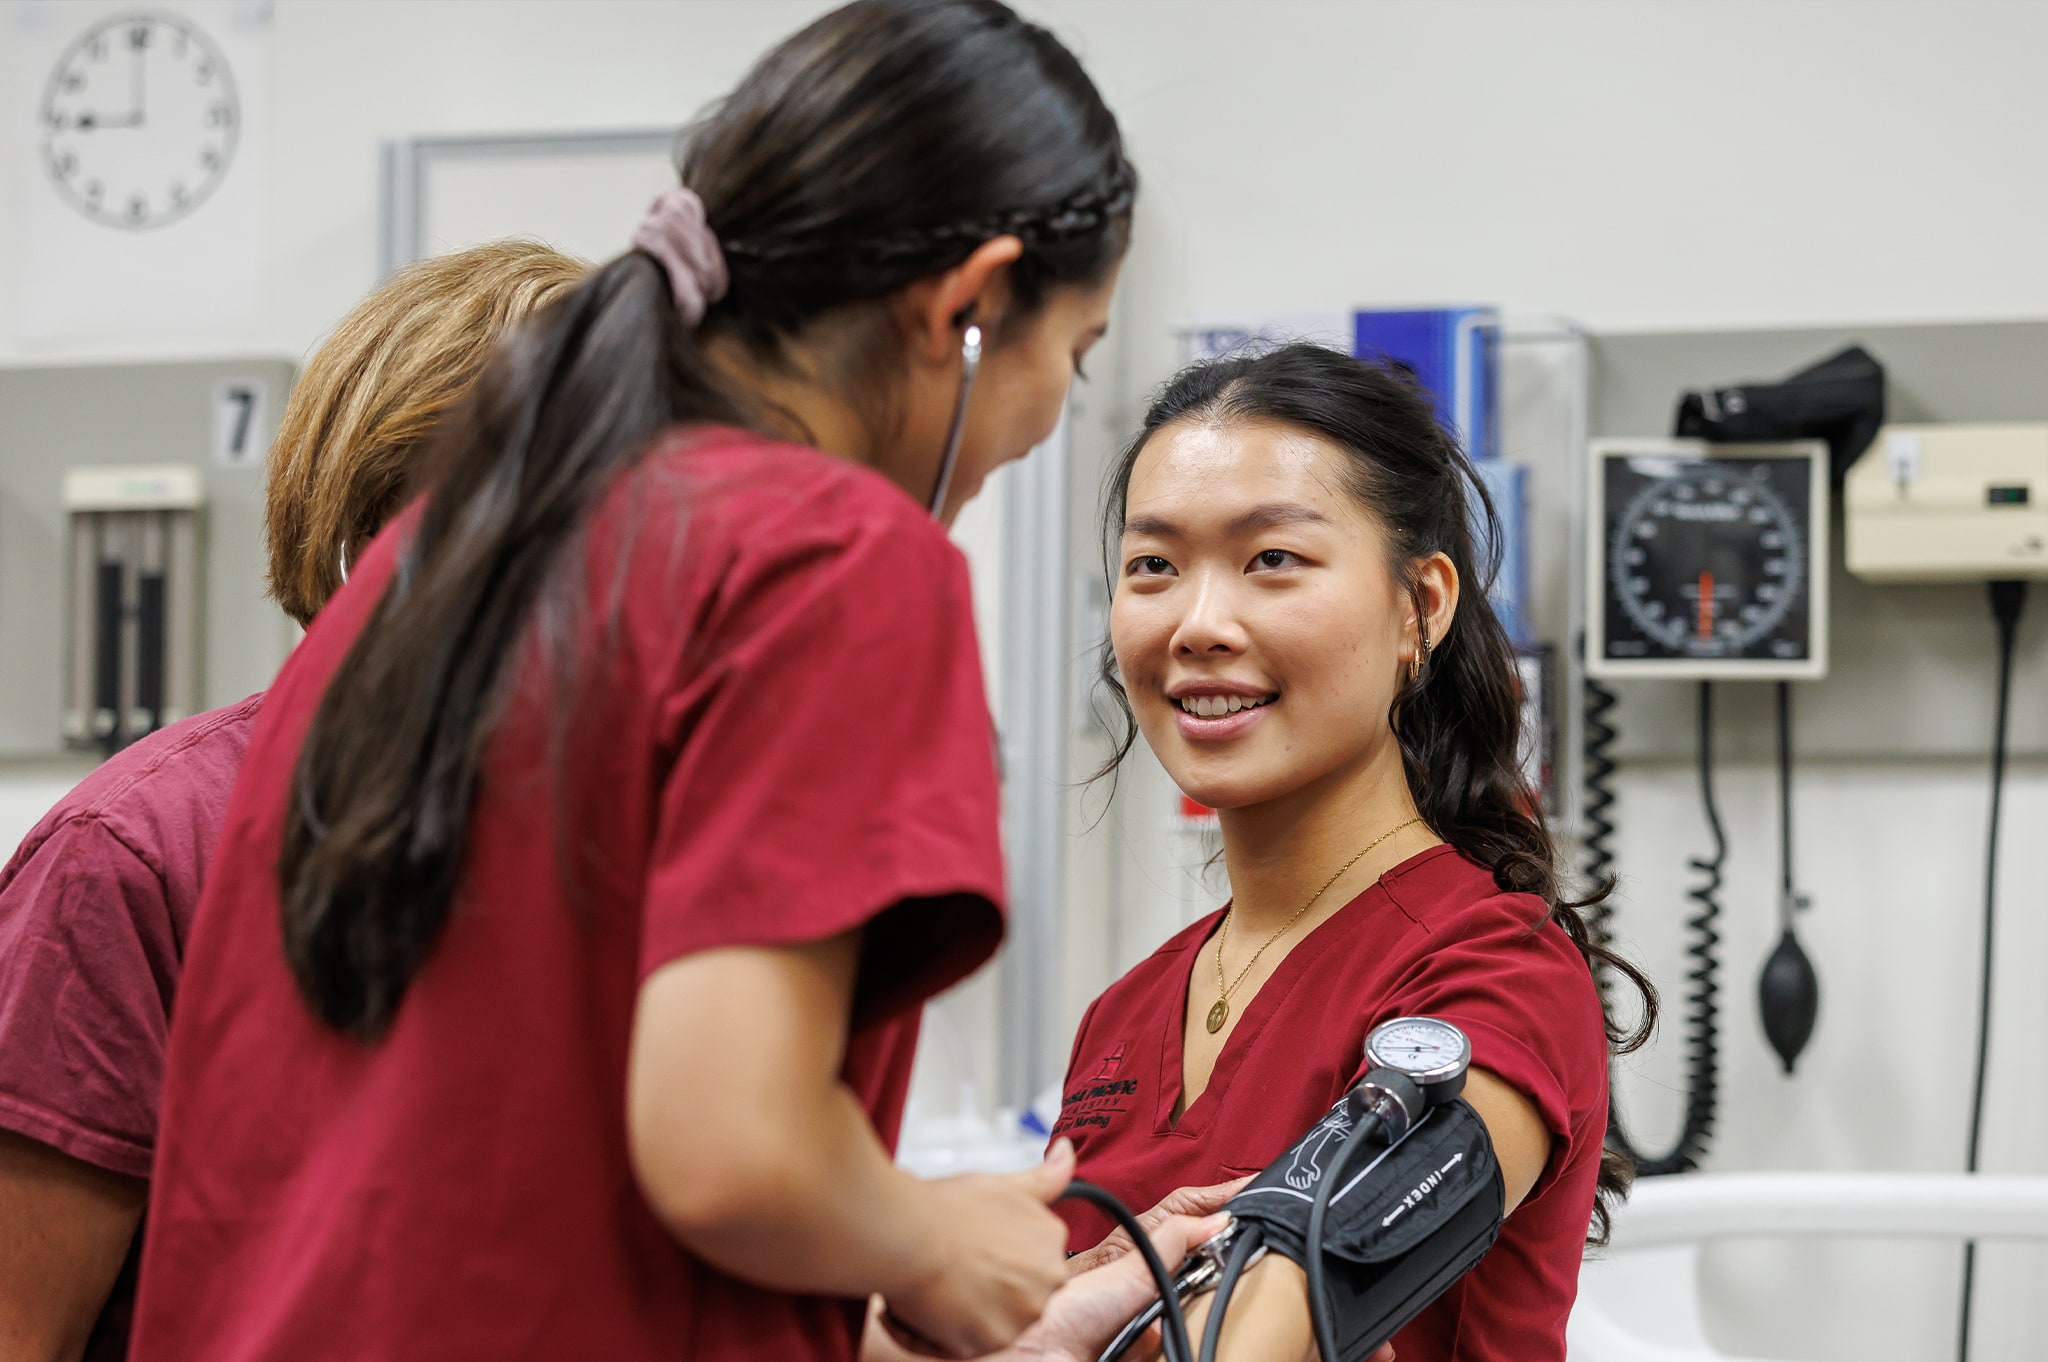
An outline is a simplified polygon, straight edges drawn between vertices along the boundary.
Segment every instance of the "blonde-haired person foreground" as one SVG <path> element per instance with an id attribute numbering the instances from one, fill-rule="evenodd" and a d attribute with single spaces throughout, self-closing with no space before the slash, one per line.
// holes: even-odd
<path id="1" fill-rule="evenodd" d="M 29 834 L 0 875 L 0 1357 L 12 1362 L 125 1356 L 139 1225 L 147 1198 L 169 1019 L 189 926 L 262 694 L 158 731 L 111 758 L 61 801 Z M 505 331 L 582 280 L 585 264 L 539 245 L 499 242 L 406 267 L 365 299 L 318 348 L 293 390 L 270 456 L 265 513 L 271 595 L 303 626 L 341 583 L 345 563 L 401 505 L 408 476 L 446 411 L 469 391 Z"/>

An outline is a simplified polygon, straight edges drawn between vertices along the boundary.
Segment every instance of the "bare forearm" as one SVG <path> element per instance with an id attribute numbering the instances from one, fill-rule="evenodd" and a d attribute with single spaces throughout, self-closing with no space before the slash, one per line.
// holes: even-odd
<path id="1" fill-rule="evenodd" d="M 1064 1278 L 1061 1250 L 1066 1228 L 1045 1206 L 1072 1175 L 1072 1147 L 1062 1142 L 1038 1168 L 1001 1176 L 971 1175 L 924 1183 L 895 1168 L 862 1106 L 839 1078 L 859 939 L 849 935 L 794 947 L 730 948 L 682 958 L 656 971 L 642 987 L 628 1077 L 627 1126 L 635 1173 L 652 1209 L 690 1252 L 727 1272 L 772 1290 L 856 1297 L 884 1294 L 904 1319 L 957 1354 L 992 1351 L 1023 1332 Z"/>
<path id="2" fill-rule="evenodd" d="M 36 1141 L 0 1130 L 0 1358 L 63 1362 L 79 1357 L 129 1249 L 147 1195 L 143 1182 L 91 1167 Z"/>
<path id="3" fill-rule="evenodd" d="M 656 972 L 642 988 L 628 1084 L 629 1136 L 641 1185 L 658 1216 L 691 1252 L 735 1276 L 774 1290 L 855 1296 L 893 1289 L 909 1273 L 931 1273 L 940 1251 L 921 1230 L 929 1219 L 923 1185 L 894 1167 L 862 1107 L 839 1077 L 858 950 L 857 933 L 788 948 L 731 948 L 680 959 Z"/>
<path id="4" fill-rule="evenodd" d="M 1222 1362 L 1302 1362 L 1315 1359 L 1313 1330 L 1308 1316 L 1306 1279 L 1301 1267 L 1283 1257 L 1270 1253 L 1244 1272 L 1232 1297 L 1223 1325 L 1216 1356 Z M 1214 1297 L 1212 1292 L 1192 1302 L 1187 1316 L 1190 1341 L 1198 1344 L 1207 1325 Z"/>
<path id="5" fill-rule="evenodd" d="M 888 1293 L 939 1270 L 937 1237 L 926 1231 L 925 1185 L 893 1165 L 852 1094 L 840 1085 L 821 1095 L 813 1111 L 786 1113 L 787 1128 L 755 1139 L 746 1193 L 729 1197 L 719 1213 L 670 1226 L 691 1251 L 726 1272 L 770 1289 L 852 1297 Z"/>

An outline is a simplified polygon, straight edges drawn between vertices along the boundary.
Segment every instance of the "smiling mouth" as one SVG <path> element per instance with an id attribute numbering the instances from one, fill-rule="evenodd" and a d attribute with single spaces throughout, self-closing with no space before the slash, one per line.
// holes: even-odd
<path id="1" fill-rule="evenodd" d="M 1267 706 L 1277 700 L 1277 692 L 1260 697 L 1248 697 L 1236 695 L 1192 695 L 1183 697 L 1176 702 L 1181 711 L 1194 717 L 1209 718 L 1224 717 L 1244 710 Z"/>

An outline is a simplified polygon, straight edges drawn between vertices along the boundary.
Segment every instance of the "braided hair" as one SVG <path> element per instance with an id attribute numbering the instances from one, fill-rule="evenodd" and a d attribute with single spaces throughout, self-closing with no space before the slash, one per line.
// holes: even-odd
<path id="1" fill-rule="evenodd" d="M 706 360 L 706 341 L 731 338 L 767 360 L 829 314 L 888 318 L 886 301 L 914 283 L 954 267 L 990 238 L 1015 234 L 1025 249 L 1009 269 L 1013 317 L 1030 317 L 1054 287 L 1099 285 L 1122 259 L 1136 184 L 1115 120 L 1071 52 L 996 0 L 860 0 L 823 16 L 774 50 L 682 141 L 681 182 L 697 195 L 725 254 L 730 286 L 694 329 L 683 324 L 659 264 L 639 251 L 622 254 L 529 324 L 494 364 L 434 460 L 427 503 L 403 552 L 399 575 L 331 680 L 301 749 L 279 867 L 286 953 L 303 997 L 325 1024 L 368 1038 L 383 1033 L 446 923 L 457 888 L 483 756 L 528 631 L 550 642 L 565 727 L 578 721 L 574 667 L 590 604 L 575 571 L 591 511 L 670 423 L 754 423 L 752 407 Z M 600 746 L 557 737 L 558 760 Z"/>

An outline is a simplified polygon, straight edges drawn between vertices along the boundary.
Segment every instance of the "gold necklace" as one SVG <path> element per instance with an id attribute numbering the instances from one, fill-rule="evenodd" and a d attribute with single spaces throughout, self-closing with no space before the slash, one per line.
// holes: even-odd
<path id="1" fill-rule="evenodd" d="M 1222 1028 L 1230 1015 L 1229 998 L 1246 977 L 1266 949 L 1280 939 L 1322 896 L 1334 883 L 1374 849 L 1396 834 L 1423 821 L 1419 816 L 1402 823 L 1375 839 L 1348 861 L 1319 888 L 1296 912 L 1257 949 L 1234 981 L 1226 983 L 1223 965 L 1223 953 L 1235 907 L 1227 909 L 1218 938 L 1216 957 L 1219 997 L 1206 1016 L 1206 1028 L 1212 1035 Z"/>

